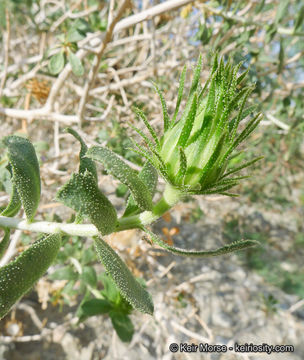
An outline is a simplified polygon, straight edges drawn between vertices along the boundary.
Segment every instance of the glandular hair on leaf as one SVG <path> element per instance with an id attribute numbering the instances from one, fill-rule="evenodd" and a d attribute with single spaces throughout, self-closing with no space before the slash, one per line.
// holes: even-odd
<path id="1" fill-rule="evenodd" d="M 20 255 L 16 259 L 0 269 L 0 319 L 7 314 L 11 307 L 26 293 L 45 272 L 55 259 L 60 248 L 61 244 L 61 234 L 52 234 L 38 240 Z"/>

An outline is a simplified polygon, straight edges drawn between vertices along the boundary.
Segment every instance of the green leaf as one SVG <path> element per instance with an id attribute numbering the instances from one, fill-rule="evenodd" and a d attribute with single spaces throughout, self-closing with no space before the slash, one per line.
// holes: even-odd
<path id="1" fill-rule="evenodd" d="M 213 192 L 215 191 L 218 192 L 218 189 L 222 189 L 224 187 L 229 186 L 229 188 L 233 187 L 236 185 L 238 185 L 240 180 L 250 178 L 250 176 L 248 175 L 246 176 L 242 176 L 231 178 L 226 179 L 224 180 L 220 180 L 214 183 L 212 183 L 207 186 L 205 186 L 203 191 L 201 192 L 209 191 L 209 190 Z"/>
<path id="2" fill-rule="evenodd" d="M 90 220 L 103 235 L 112 233 L 116 227 L 117 215 L 116 210 L 107 198 L 99 189 L 95 180 L 95 179 L 91 173 L 87 171 L 83 174 L 73 174 L 71 178 L 57 193 L 56 198 L 65 205 L 86 216 L 89 217 Z"/>
<path id="3" fill-rule="evenodd" d="M 234 124 L 235 124 L 237 120 L 239 123 L 249 115 L 253 113 L 257 108 L 257 105 L 251 105 L 244 109 L 240 115 L 240 111 L 238 114 L 238 115 L 231 120 L 230 119 L 229 126 L 229 132 L 231 133 L 233 128 L 235 127 Z"/>
<path id="4" fill-rule="evenodd" d="M 41 188 L 39 165 L 35 150 L 29 140 L 18 136 L 8 136 L 3 139 L 4 143 L 8 148 L 8 157 L 11 167 L 13 175 L 12 181 L 16 188 L 28 221 L 32 221 L 36 213 L 39 204 Z M 18 200 L 12 199 L 14 202 L 14 207 L 18 206 Z"/>
<path id="5" fill-rule="evenodd" d="M 72 266 L 65 266 L 56 270 L 51 274 L 47 277 L 51 280 L 66 280 L 70 281 L 77 280 L 78 278 L 78 274 L 74 269 Z"/>
<path id="6" fill-rule="evenodd" d="M 136 107 L 132 107 L 132 109 L 135 113 L 144 123 L 147 129 L 154 140 L 157 146 L 160 147 L 159 139 L 158 138 L 156 133 L 153 128 L 148 121 L 143 111 Z"/>
<path id="7" fill-rule="evenodd" d="M 61 72 L 64 66 L 65 60 L 63 51 L 59 51 L 59 52 L 51 57 L 48 67 L 51 74 L 56 75 Z"/>
<path id="8" fill-rule="evenodd" d="M 185 65 L 181 74 L 180 79 L 178 93 L 175 110 L 174 114 L 172 119 L 171 126 L 175 123 L 178 113 L 182 98 L 183 94 L 184 85 L 186 73 L 186 65 Z"/>
<path id="9" fill-rule="evenodd" d="M 67 37 L 67 41 L 70 42 L 77 42 L 85 38 L 86 37 L 85 33 L 78 29 L 74 27 L 72 27 L 68 30 Z"/>
<path id="10" fill-rule="evenodd" d="M 86 33 L 90 31 L 92 32 L 92 30 L 89 24 L 86 20 L 82 18 L 78 18 L 72 25 L 69 29 L 67 35 L 67 41 L 70 42 L 76 42 L 85 38 L 86 37 Z"/>
<path id="11" fill-rule="evenodd" d="M 260 243 L 254 240 L 245 240 L 237 241 L 214 250 L 197 251 L 193 250 L 187 250 L 171 246 L 166 243 L 162 240 L 157 235 L 145 228 L 141 229 L 150 235 L 152 242 L 171 252 L 182 256 L 195 257 L 208 257 L 217 256 L 229 253 L 247 248 L 253 246 L 260 245 Z"/>
<path id="12" fill-rule="evenodd" d="M 168 114 L 167 107 L 163 94 L 158 87 L 156 83 L 152 82 L 153 85 L 155 89 L 159 96 L 161 103 L 163 115 L 164 133 L 169 127 L 170 125 L 170 119 Z"/>
<path id="13" fill-rule="evenodd" d="M 119 184 L 116 188 L 115 190 L 115 194 L 117 197 L 124 198 L 128 191 L 128 187 L 127 186 L 123 184 Z"/>
<path id="14" fill-rule="evenodd" d="M 281 37 L 280 42 L 279 59 L 278 70 L 278 74 L 282 73 L 282 72 L 284 69 L 284 60 L 285 56 L 284 51 L 283 39 Z"/>
<path id="15" fill-rule="evenodd" d="M 179 170 L 178 172 L 176 181 L 178 182 L 185 176 L 187 169 L 187 159 L 186 155 L 184 151 L 180 146 L 179 149 L 179 157 L 180 165 Z"/>
<path id="16" fill-rule="evenodd" d="M 143 181 L 139 178 L 135 170 L 132 169 L 113 152 L 106 148 L 99 146 L 92 146 L 88 151 L 86 156 L 90 158 L 103 164 L 107 172 L 119 180 L 124 184 L 128 186 L 137 205 L 143 210 L 152 210 L 153 205 L 151 195 L 147 187 Z"/>
<path id="17" fill-rule="evenodd" d="M 141 171 L 138 176 L 145 184 L 149 190 L 152 200 L 155 193 L 158 180 L 158 175 L 156 170 L 152 164 L 148 161 L 146 161 Z M 138 213 L 141 211 L 140 210 L 136 204 L 132 195 L 130 195 L 128 199 L 127 205 L 124 213 L 123 216 L 128 216 L 132 214 Z"/>
<path id="18" fill-rule="evenodd" d="M 95 162 L 90 159 L 86 157 L 85 156 L 88 149 L 87 145 L 85 143 L 78 133 L 73 129 L 71 128 L 66 128 L 65 131 L 69 133 L 75 137 L 80 143 L 81 147 L 79 155 L 80 162 L 79 169 L 79 173 L 83 173 L 87 170 L 92 174 L 96 181 L 98 183 L 98 179 L 96 167 Z"/>
<path id="19" fill-rule="evenodd" d="M 86 317 L 99 315 L 103 314 L 108 313 L 112 310 L 112 306 L 110 302 L 108 300 L 102 299 L 92 299 L 85 301 L 81 306 L 81 310 L 82 314 L 81 315 Z"/>
<path id="20" fill-rule="evenodd" d="M 85 38 L 86 37 L 86 33 L 90 31 L 92 32 L 92 30 L 89 24 L 86 20 L 82 18 L 78 18 L 72 25 L 69 29 L 67 35 L 67 41 L 70 42 L 76 42 L 81 40 Z"/>
<path id="21" fill-rule="evenodd" d="M 16 184 L 14 182 L 12 185 L 12 191 L 10 201 L 6 208 L 0 213 L 3 216 L 13 217 L 14 216 L 19 212 L 21 205 L 20 197 L 19 197 Z M 11 174 L 13 177 L 12 171 Z"/>
<path id="22" fill-rule="evenodd" d="M 304 6 L 303 4 L 299 12 L 298 13 L 297 19 L 296 19 L 294 27 L 294 31 L 297 31 L 301 26 L 303 22 L 304 18 Z"/>
<path id="23" fill-rule="evenodd" d="M 141 136 L 145 142 L 150 151 L 154 151 L 153 150 L 155 146 L 152 142 L 140 129 L 136 128 L 133 124 L 129 123 L 129 126 Z"/>
<path id="24" fill-rule="evenodd" d="M 212 76 L 211 81 L 210 79 L 210 84 L 208 92 L 208 96 L 206 105 L 205 110 L 206 108 L 204 117 L 206 118 L 208 117 L 212 117 L 215 110 L 216 96 L 216 78 L 217 72 L 215 72 Z"/>
<path id="25" fill-rule="evenodd" d="M 186 144 L 190 135 L 193 126 L 197 111 L 197 94 L 195 93 L 193 97 L 191 105 L 186 116 L 184 124 L 178 141 L 177 144 L 178 148 L 180 145 L 183 149 Z"/>
<path id="26" fill-rule="evenodd" d="M 71 66 L 73 73 L 77 76 L 82 76 L 84 73 L 84 69 L 81 61 L 71 50 L 68 55 L 68 60 Z"/>
<path id="27" fill-rule="evenodd" d="M 211 170 L 214 164 L 219 158 L 221 154 L 222 150 L 225 145 L 225 140 L 227 136 L 227 133 L 223 133 L 223 134 L 217 144 L 212 154 L 204 167 L 203 166 L 202 173 L 203 174 L 201 177 L 199 181 L 199 182 L 203 187 L 204 182 L 207 181 L 208 181 L 208 175 L 210 174 L 210 170 Z"/>
<path id="28" fill-rule="evenodd" d="M 250 134 L 258 125 L 262 119 L 261 113 L 258 113 L 253 119 L 249 121 L 244 130 L 237 136 L 228 152 L 234 149 L 243 141 L 247 138 Z"/>
<path id="29" fill-rule="evenodd" d="M 60 234 L 51 234 L 36 241 L 26 250 L 13 261 L 0 269 L 0 319 L 6 315 L 10 309 L 35 283 L 46 271 L 55 259 L 61 245 L 61 238 Z"/>
<path id="30" fill-rule="evenodd" d="M 75 22 L 73 23 L 73 27 L 74 27 L 86 33 L 89 32 L 93 32 L 93 30 L 90 25 L 88 21 L 82 18 L 77 18 Z"/>
<path id="31" fill-rule="evenodd" d="M 241 170 L 252 165 L 256 162 L 264 158 L 262 157 L 264 156 L 259 156 L 261 157 L 254 158 L 254 159 L 243 164 L 238 167 L 232 169 L 225 173 L 219 180 L 223 179 L 223 178 L 228 176 Z"/>
<path id="32" fill-rule="evenodd" d="M 8 246 L 10 238 L 10 229 L 8 228 L 4 228 L 4 236 L 2 240 L 0 242 L 0 259 L 1 259 L 5 252 Z"/>
<path id="33" fill-rule="evenodd" d="M 264 0 L 260 1 L 260 2 L 256 4 L 255 13 L 257 14 L 261 12 L 265 4 L 265 0 Z"/>
<path id="34" fill-rule="evenodd" d="M 121 299 L 121 296 L 117 287 L 111 277 L 104 272 L 105 273 L 102 273 L 100 277 L 104 288 L 101 292 L 101 293 L 106 299 L 115 304 L 118 304 Z"/>
<path id="35" fill-rule="evenodd" d="M 115 311 L 111 311 L 109 314 L 112 321 L 113 326 L 119 337 L 123 342 L 130 342 L 132 339 L 134 332 L 134 327 L 132 322 L 128 316 L 121 313 Z"/>
<path id="36" fill-rule="evenodd" d="M 131 138 L 132 143 L 139 149 L 132 148 L 128 148 L 131 150 L 141 156 L 147 159 L 160 173 L 165 180 L 166 181 L 170 183 L 169 177 L 167 171 L 167 170 L 162 159 L 161 159 L 159 153 L 158 156 L 152 157 L 152 155 L 141 146 L 137 143 Z"/>
<path id="37" fill-rule="evenodd" d="M 273 23 L 266 26 L 266 34 L 264 42 L 267 44 L 271 42 L 277 32 L 277 27 L 275 23 Z M 272 60 L 272 58 L 270 56 L 268 60 L 268 57 L 267 58 L 267 63 L 270 59 L 271 62 Z M 262 56 L 260 56 L 260 63 L 262 60 Z"/>
<path id="38" fill-rule="evenodd" d="M 237 77 L 237 85 L 240 85 L 245 78 L 249 72 L 250 68 L 247 68 L 242 74 Z"/>
<path id="39" fill-rule="evenodd" d="M 280 0 L 278 6 L 275 18 L 275 23 L 280 23 L 284 16 L 288 15 L 288 9 L 289 1 L 291 0 Z"/>
<path id="40" fill-rule="evenodd" d="M 194 73 L 193 78 L 191 85 L 190 91 L 188 97 L 184 110 L 181 117 L 180 121 L 183 122 L 186 116 L 187 117 L 188 116 L 190 107 L 193 105 L 193 99 L 194 93 L 198 94 L 200 91 L 200 75 L 202 63 L 202 56 L 200 55 L 197 63 L 194 69 Z"/>
<path id="41" fill-rule="evenodd" d="M 132 273 L 121 259 L 117 254 L 105 241 L 98 237 L 94 237 L 96 251 L 99 257 L 105 268 L 111 277 L 118 288 L 122 296 L 136 309 L 144 313 L 153 314 L 154 306 L 150 295 L 140 284 L 134 277 Z"/>
<path id="42" fill-rule="evenodd" d="M 191 85 L 189 96 L 189 97 L 194 94 L 193 93 L 197 91 L 198 86 L 200 82 L 200 77 L 202 65 L 202 55 L 200 54 L 196 65 L 194 70 L 194 74 L 193 79 Z"/>
<path id="43" fill-rule="evenodd" d="M 87 284 L 95 288 L 97 284 L 97 277 L 95 269 L 91 266 L 84 266 L 83 271 L 81 275 L 81 279 Z"/>
<path id="44" fill-rule="evenodd" d="M 231 130 L 230 137 L 232 139 L 234 139 L 238 127 L 240 122 L 242 119 L 243 110 L 247 101 L 248 97 L 253 90 L 253 88 L 249 88 L 249 89 L 245 91 L 239 107 L 238 114 L 236 119 Z"/>

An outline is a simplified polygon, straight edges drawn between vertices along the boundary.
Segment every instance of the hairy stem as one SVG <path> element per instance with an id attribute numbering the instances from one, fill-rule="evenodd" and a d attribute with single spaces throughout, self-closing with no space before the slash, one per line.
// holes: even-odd
<path id="1" fill-rule="evenodd" d="M 64 223 L 41 221 L 34 221 L 30 223 L 26 220 L 23 219 L 0 216 L 0 228 L 3 227 L 42 233 L 52 234 L 61 232 L 73 236 L 95 236 L 99 235 L 97 228 L 92 224 L 78 224 L 74 223 L 68 224 Z M 180 200 L 182 195 L 178 190 L 167 184 L 163 196 L 154 207 L 152 211 L 145 211 L 139 214 L 120 219 L 118 221 L 116 232 L 148 225 L 155 221 L 166 212 Z"/>
<path id="2" fill-rule="evenodd" d="M 120 219 L 118 223 L 117 231 L 120 231 L 133 228 L 137 228 L 143 226 L 149 225 L 155 221 L 171 208 L 178 202 L 182 199 L 182 193 L 177 189 L 166 183 L 166 187 L 164 193 L 162 197 L 153 208 L 152 211 L 145 211 L 139 214 Z"/>

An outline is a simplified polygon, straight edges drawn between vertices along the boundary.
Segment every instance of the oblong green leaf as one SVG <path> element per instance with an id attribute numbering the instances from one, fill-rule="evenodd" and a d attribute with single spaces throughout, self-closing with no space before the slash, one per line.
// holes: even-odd
<path id="1" fill-rule="evenodd" d="M 104 288 L 101 292 L 104 298 L 105 298 L 112 303 L 117 304 L 121 303 L 121 295 L 117 287 L 113 281 L 110 275 L 109 275 L 105 272 L 99 276 Z"/>
<path id="2" fill-rule="evenodd" d="M 74 27 L 72 27 L 68 30 L 67 35 L 67 40 L 70 42 L 77 42 L 85 38 L 85 33 L 84 33 L 80 30 Z"/>
<path id="3" fill-rule="evenodd" d="M 57 192 L 56 197 L 59 201 L 83 215 L 87 216 L 90 220 L 103 235 L 112 233 L 115 228 L 117 220 L 117 214 L 114 207 L 104 194 L 100 191 L 92 174 L 87 171 L 83 174 L 73 174 L 70 180 Z"/>
<path id="4" fill-rule="evenodd" d="M 104 299 L 90 299 L 81 304 L 81 309 L 82 313 L 81 315 L 86 317 L 104 314 L 110 312 L 112 309 L 112 305 L 108 300 Z"/>
<path id="5" fill-rule="evenodd" d="M 242 240 L 234 242 L 217 249 L 213 250 L 206 250 L 202 251 L 188 250 L 175 247 L 171 246 L 166 243 L 154 233 L 145 228 L 141 229 L 150 235 L 152 242 L 171 252 L 182 256 L 195 257 L 208 257 L 217 256 L 233 252 L 239 250 L 258 245 L 260 245 L 258 241 L 252 240 Z"/>
<path id="6" fill-rule="evenodd" d="M 135 278 L 131 272 L 126 265 L 112 248 L 102 239 L 98 237 L 94 237 L 95 244 L 95 248 L 98 255 L 106 270 L 112 278 L 114 282 L 124 298 L 136 309 L 144 313 L 153 314 L 154 306 L 150 295 L 140 284 Z"/>
<path id="7" fill-rule="evenodd" d="M 66 128 L 65 131 L 69 133 L 75 137 L 80 143 L 81 147 L 79 155 L 80 164 L 79 167 L 79 173 L 83 173 L 87 170 L 92 174 L 96 181 L 97 183 L 98 179 L 97 172 L 95 162 L 90 159 L 84 156 L 89 148 L 87 146 L 81 137 L 74 129 L 70 128 Z"/>
<path id="8" fill-rule="evenodd" d="M 82 76 L 84 73 L 84 68 L 80 59 L 71 51 L 70 51 L 68 55 L 68 60 L 71 66 L 73 73 L 77 76 Z"/>
<path id="9" fill-rule="evenodd" d="M 151 195 L 147 187 L 143 181 L 139 178 L 135 170 L 132 169 L 113 152 L 106 148 L 99 146 L 92 146 L 87 152 L 86 156 L 90 158 L 103 164 L 108 173 L 112 175 L 126 185 L 127 185 L 130 190 L 137 205 L 143 210 L 152 210 L 153 205 Z"/>
<path id="10" fill-rule="evenodd" d="M 147 186 L 151 195 L 152 200 L 155 193 L 158 179 L 158 175 L 157 171 L 153 165 L 148 161 L 146 161 L 143 167 L 138 176 Z M 138 213 L 140 210 L 136 204 L 132 195 L 133 194 L 130 194 L 125 211 L 123 215 L 124 216 L 128 216 L 132 214 Z"/>
<path id="11" fill-rule="evenodd" d="M 35 283 L 46 271 L 55 259 L 61 245 L 61 234 L 52 234 L 38 240 L 13 261 L 0 269 L 0 319 L 7 314 L 10 309 Z"/>
<path id="12" fill-rule="evenodd" d="M 113 326 L 119 337 L 123 342 L 130 342 L 132 339 L 134 332 L 134 326 L 128 315 L 112 310 L 109 314 L 110 317 L 112 321 Z"/>
<path id="13" fill-rule="evenodd" d="M 15 183 L 13 181 L 12 187 L 12 191 L 9 204 L 7 206 L 0 214 L 3 216 L 13 217 L 14 216 L 18 213 L 21 207 L 21 203 L 20 198 L 18 194 L 17 188 Z M 9 166 L 9 169 L 11 173 L 12 178 L 13 176 L 11 166 Z"/>
<path id="14" fill-rule="evenodd" d="M 29 140 L 22 137 L 12 135 L 4 138 L 4 143 L 8 148 L 8 157 L 12 170 L 13 176 L 12 180 L 16 187 L 28 221 L 32 221 L 35 215 L 40 199 L 41 186 L 39 164 L 34 147 Z"/>
<path id="15" fill-rule="evenodd" d="M 83 269 L 81 276 L 81 279 L 87 284 L 91 286 L 96 288 L 97 284 L 97 277 L 95 269 L 91 266 L 84 266 Z"/>
<path id="16" fill-rule="evenodd" d="M 10 238 L 10 229 L 8 228 L 4 228 L 4 236 L 2 240 L 0 242 L 0 259 L 1 259 L 8 246 Z"/>
<path id="17" fill-rule="evenodd" d="M 63 70 L 65 60 L 64 59 L 64 53 L 61 51 L 59 51 L 59 52 L 51 57 L 48 67 L 51 74 L 56 75 L 61 72 L 62 68 Z"/>

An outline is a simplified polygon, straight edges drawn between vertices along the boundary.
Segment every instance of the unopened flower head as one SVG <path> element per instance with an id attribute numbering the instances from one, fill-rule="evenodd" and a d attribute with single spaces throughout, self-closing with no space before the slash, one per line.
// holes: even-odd
<path id="1" fill-rule="evenodd" d="M 252 164 L 260 158 L 256 158 L 234 169 L 226 170 L 232 154 L 239 144 L 244 141 L 257 126 L 261 119 L 260 113 L 251 117 L 242 131 L 238 131 L 239 123 L 254 112 L 254 106 L 245 107 L 248 96 L 253 91 L 253 86 L 242 86 L 248 71 L 238 75 L 242 63 L 234 66 L 230 60 L 225 63 L 215 55 L 210 76 L 203 87 L 200 82 L 200 75 L 202 63 L 201 55 L 194 70 L 193 79 L 185 107 L 179 119 L 177 119 L 183 91 L 186 69 L 182 72 L 175 111 L 170 120 L 164 98 L 156 85 L 155 86 L 161 100 L 164 122 L 164 135 L 159 139 L 143 113 L 137 109 L 135 111 L 145 123 L 154 141 L 150 139 L 139 130 L 134 128 L 144 139 L 149 150 L 135 143 L 138 152 L 145 156 L 158 170 L 168 183 L 185 193 L 201 194 L 224 193 L 239 182 L 245 176 L 237 177 L 229 176 Z"/>

